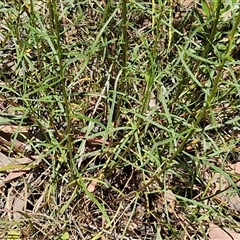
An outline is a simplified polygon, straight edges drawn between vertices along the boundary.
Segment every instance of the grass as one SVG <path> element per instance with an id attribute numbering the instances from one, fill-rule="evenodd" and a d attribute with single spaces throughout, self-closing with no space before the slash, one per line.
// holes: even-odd
<path id="1" fill-rule="evenodd" d="M 5 115 L 3 122 L 15 125 L 5 113 L 17 116 L 18 127 L 10 137 L 29 146 L 23 153 L 2 145 L 1 152 L 14 159 L 37 156 L 33 166 L 25 175 L 6 184 L 1 193 L 2 197 L 1 206 L 2 235 L 7 239 L 12 239 L 8 232 L 14 232 L 23 239 L 210 239 L 208 232 L 210 222 L 239 232 L 239 219 L 231 201 L 231 196 L 239 194 L 237 173 L 229 170 L 238 159 L 239 151 L 239 118 L 238 114 L 240 89 L 239 76 L 239 24 L 240 20 L 239 3 L 235 1 L 224 2 L 217 0 L 211 2 L 204 0 L 197 4 L 186 5 L 169 1 L 142 2 L 128 1 L 113 2 L 87 1 L 83 3 L 74 1 L 5 1 L 0 3 L 1 33 L 0 85 L 1 109 Z M 25 205 L 19 211 L 22 218 L 16 218 L 12 215 L 14 203 L 9 207 L 9 198 L 15 191 L 15 195 L 24 195 Z M 26 121 L 29 134 L 19 131 Z M 8 172 L 1 170 L 3 178 Z"/>

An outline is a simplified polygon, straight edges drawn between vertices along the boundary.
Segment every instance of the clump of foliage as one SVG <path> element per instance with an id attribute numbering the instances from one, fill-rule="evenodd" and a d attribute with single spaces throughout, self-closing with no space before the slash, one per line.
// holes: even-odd
<path id="1" fill-rule="evenodd" d="M 29 133 L 24 135 L 18 128 L 11 136 L 29 146 L 20 152 L 10 146 L 6 152 L 11 157 L 24 156 L 36 160 L 17 191 L 25 186 L 27 203 L 20 220 L 4 224 L 5 229 L 22 227 L 21 234 L 28 239 L 32 237 L 40 239 L 106 239 L 207 239 L 208 221 L 221 223 L 224 218 L 224 226 L 236 228 L 236 211 L 229 199 L 224 206 L 229 196 L 238 192 L 236 174 L 228 171 L 230 164 L 238 161 L 239 143 L 239 46 L 238 38 L 240 17 L 239 4 L 235 1 L 206 1 L 185 3 L 181 1 L 150 1 L 144 2 L 128 1 L 85 1 L 63 0 L 39 1 L 2 1 L 0 13 L 1 25 L 0 95 L 2 112 L 16 116 L 14 122 L 6 116 L 4 122 L 28 127 Z M 224 189 L 218 185 L 217 173 L 229 183 Z"/>

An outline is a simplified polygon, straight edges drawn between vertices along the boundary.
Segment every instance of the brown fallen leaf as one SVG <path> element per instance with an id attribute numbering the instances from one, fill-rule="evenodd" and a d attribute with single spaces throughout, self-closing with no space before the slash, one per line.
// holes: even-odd
<path id="1" fill-rule="evenodd" d="M 4 186 L 5 183 L 17 178 L 28 172 L 31 168 L 31 167 L 32 166 L 28 165 L 34 161 L 26 157 L 21 158 L 17 159 L 12 159 L 5 156 L 4 154 L 0 153 L 0 172 L 10 172 L 7 176 L 7 177 L 3 179 L 0 183 L 0 188 Z"/>
<path id="2" fill-rule="evenodd" d="M 13 210 L 13 219 L 16 220 L 20 219 L 22 216 L 22 214 L 20 212 L 24 211 L 26 207 L 27 201 L 25 197 L 24 196 L 24 190 L 22 190 L 22 192 L 16 196 L 15 195 L 12 208 Z"/>
<path id="3" fill-rule="evenodd" d="M 229 20 L 232 16 L 232 10 L 230 9 L 226 11 L 222 14 L 222 15 L 223 20 L 225 21 Z"/>
<path id="4" fill-rule="evenodd" d="M 18 171 L 20 172 L 13 172 L 9 173 L 7 177 L 3 179 L 4 184 L 5 183 L 10 181 L 23 175 L 28 171 L 20 171 L 22 172 Z"/>
<path id="5" fill-rule="evenodd" d="M 5 145 L 9 147 L 12 147 L 15 152 L 24 153 L 26 148 L 26 144 L 25 144 L 21 142 L 16 139 L 12 141 L 9 141 L 4 138 L 0 136 L 0 142 Z"/>
<path id="6" fill-rule="evenodd" d="M 3 187 L 5 183 L 10 182 L 10 181 L 19 177 L 23 175 L 28 171 L 29 171 L 29 169 L 25 171 L 13 172 L 9 173 L 0 183 L 0 188 L 1 188 Z"/>
<path id="7" fill-rule="evenodd" d="M 27 171 L 31 169 L 29 168 L 33 167 L 33 165 L 31 166 L 29 165 L 34 161 L 29 158 L 25 157 L 17 159 L 7 158 L 9 157 L 7 157 L 1 153 L 0 154 L 0 172 L 12 172 Z"/>
<path id="8" fill-rule="evenodd" d="M 236 162 L 238 163 L 235 163 L 235 172 L 236 174 L 240 174 L 240 162 Z"/>
<path id="9" fill-rule="evenodd" d="M 87 138 L 86 140 L 85 135 L 81 134 L 80 134 L 76 137 L 79 139 L 83 139 L 87 141 L 88 143 L 93 144 L 98 144 L 102 145 L 103 144 L 109 146 L 110 144 L 110 142 L 105 140 L 104 139 L 104 138 L 99 137 Z"/>
<path id="10" fill-rule="evenodd" d="M 32 159 L 28 158 L 29 157 L 24 157 L 16 159 L 15 160 L 14 162 L 17 164 L 28 164 L 33 162 L 32 158 L 33 159 L 35 159 L 36 161 L 37 157 L 35 156 L 31 156 Z"/>
<path id="11" fill-rule="evenodd" d="M 4 167 L 12 163 L 12 161 L 10 159 L 0 152 L 0 168 L 3 167 Z"/>
<path id="12" fill-rule="evenodd" d="M 178 0 L 178 4 L 179 3 L 181 7 L 188 8 L 192 7 L 196 5 L 196 1 L 194 0 Z"/>
<path id="13" fill-rule="evenodd" d="M 97 184 L 97 181 L 94 180 L 88 185 L 87 190 L 92 193 L 92 191 L 93 193 L 95 189 Z"/>
<path id="14" fill-rule="evenodd" d="M 211 240 L 240 240 L 240 234 L 237 233 L 229 229 L 225 228 L 224 229 L 219 227 L 215 224 L 214 223 L 210 223 L 209 226 L 209 236 Z"/>
<path id="15" fill-rule="evenodd" d="M 165 194 L 165 197 L 168 203 L 168 210 L 170 213 L 174 213 L 175 206 L 176 202 L 177 201 L 175 196 L 171 190 L 167 190 Z"/>
<path id="16" fill-rule="evenodd" d="M 9 133 L 13 134 L 17 132 L 21 133 L 24 132 L 22 133 L 28 132 L 28 128 L 26 126 L 22 126 L 8 125 L 2 125 L 4 126 L 0 126 L 0 129 L 2 132 Z"/>

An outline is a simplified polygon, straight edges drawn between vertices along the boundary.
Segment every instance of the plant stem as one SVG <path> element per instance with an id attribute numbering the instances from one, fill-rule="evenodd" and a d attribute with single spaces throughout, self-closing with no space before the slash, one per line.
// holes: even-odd
<path id="1" fill-rule="evenodd" d="M 66 79 L 64 75 L 63 60 L 62 48 L 61 44 L 60 33 L 60 27 L 58 11 L 56 2 L 57 1 L 53 0 L 50 5 L 52 5 L 53 14 L 52 16 L 53 24 L 53 28 L 56 36 L 57 44 L 57 51 L 59 70 L 59 75 L 60 75 L 63 98 L 65 108 L 66 120 L 67 128 L 66 126 L 67 139 L 67 143 L 66 143 L 68 151 L 70 166 L 73 164 L 72 161 L 73 158 L 72 153 L 72 143 L 71 124 L 70 109 L 70 105 L 68 99 L 66 87 Z M 73 167 L 71 167 L 72 172 L 73 171 Z"/>
<path id="2" fill-rule="evenodd" d="M 218 6 L 216 12 L 215 17 L 209 38 L 207 43 L 205 46 L 203 51 L 201 55 L 201 58 L 204 59 L 208 56 L 207 55 L 211 49 L 212 43 L 213 45 L 214 36 L 216 35 L 217 27 L 217 26 L 219 22 L 221 6 L 221 0 L 218 0 Z M 186 78 L 184 80 L 178 89 L 178 90 L 175 97 L 171 103 L 171 104 L 175 102 L 176 102 L 183 90 L 183 86 L 187 85 L 189 80 L 190 79 Z M 196 72 L 195 76 L 198 78 L 200 74 L 199 70 L 198 72 L 197 70 L 202 62 L 203 61 L 199 60 L 194 65 L 192 70 L 193 74 Z"/>
<path id="3" fill-rule="evenodd" d="M 122 79 L 120 83 L 120 92 L 126 92 L 127 89 L 128 91 L 128 84 L 126 80 L 127 66 L 127 57 L 128 45 L 127 26 L 127 0 L 122 0 L 122 32 L 123 36 L 122 53 Z M 114 121 L 114 126 L 116 127 L 118 124 L 118 120 L 120 113 L 122 100 L 122 96 L 120 96 L 117 103 L 117 107 L 115 116 Z"/>
<path id="4" fill-rule="evenodd" d="M 197 116 L 197 118 L 192 128 L 183 140 L 177 150 L 173 153 L 171 157 L 167 163 L 165 162 L 163 166 L 161 166 L 160 171 L 148 182 L 137 191 L 138 193 L 142 191 L 143 191 L 161 176 L 167 169 L 171 168 L 173 161 L 183 150 L 186 144 L 196 130 L 197 127 L 204 117 L 212 102 L 217 92 L 219 84 L 221 80 L 222 73 L 224 65 L 225 65 L 226 61 L 231 54 L 232 52 L 232 46 L 235 39 L 235 35 L 237 31 L 237 28 L 240 22 L 240 10 L 237 17 L 235 21 L 229 37 L 229 42 L 226 50 L 219 67 L 217 75 L 215 78 L 214 84 L 210 94 L 208 96 L 204 106 Z M 126 198 L 129 196 L 125 197 Z"/>

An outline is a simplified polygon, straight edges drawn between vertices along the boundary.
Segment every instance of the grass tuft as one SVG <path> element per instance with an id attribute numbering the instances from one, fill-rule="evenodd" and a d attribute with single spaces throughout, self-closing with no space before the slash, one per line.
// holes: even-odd
<path id="1" fill-rule="evenodd" d="M 4 1 L 0 3 L 0 116 L 1 182 L 1 222 L 0 233 L 2 239 L 10 239 L 14 233 L 17 239 L 132 239 L 212 239 L 212 223 L 228 231 L 233 230 L 238 233 L 239 193 L 239 109 L 240 80 L 239 57 L 239 28 L 240 16 L 238 1 L 149 1 L 145 2 L 129 1 L 90 1 L 81 2 L 73 0 L 29 1 Z"/>

